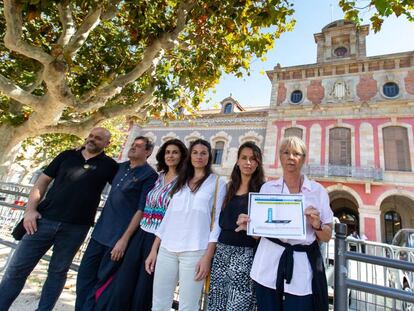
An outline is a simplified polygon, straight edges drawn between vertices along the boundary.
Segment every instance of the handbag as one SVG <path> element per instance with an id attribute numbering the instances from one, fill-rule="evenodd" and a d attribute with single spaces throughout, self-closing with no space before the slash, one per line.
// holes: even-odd
<path id="1" fill-rule="evenodd" d="M 216 201 L 218 189 L 218 184 L 219 178 L 220 177 L 216 176 L 215 190 L 214 194 L 214 198 L 212 210 L 211 215 L 210 232 L 213 230 L 214 226 L 215 217 L 216 205 Z M 208 294 L 210 288 L 211 274 L 211 270 L 206 277 L 204 284 L 204 293 Z"/>
<path id="2" fill-rule="evenodd" d="M 15 240 L 20 241 L 26 233 L 26 230 L 23 225 L 24 218 L 22 218 L 19 222 L 14 228 L 11 234 Z"/>

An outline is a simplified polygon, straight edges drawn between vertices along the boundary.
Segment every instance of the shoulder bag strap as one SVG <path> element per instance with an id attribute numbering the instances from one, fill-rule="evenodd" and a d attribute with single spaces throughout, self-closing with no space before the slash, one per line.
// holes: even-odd
<path id="1" fill-rule="evenodd" d="M 211 218 L 210 231 L 212 231 L 214 226 L 215 217 L 216 203 L 218 188 L 218 184 L 219 178 L 220 177 L 216 176 L 215 190 L 214 195 L 213 208 L 212 206 Z"/>

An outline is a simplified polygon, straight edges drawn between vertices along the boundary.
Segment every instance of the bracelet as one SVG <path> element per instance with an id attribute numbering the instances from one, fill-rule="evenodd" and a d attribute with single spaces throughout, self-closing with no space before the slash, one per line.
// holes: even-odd
<path id="1" fill-rule="evenodd" d="M 319 228 L 316 228 L 312 226 L 312 228 L 316 231 L 322 231 L 323 229 L 323 225 L 321 221 L 320 220 Z"/>

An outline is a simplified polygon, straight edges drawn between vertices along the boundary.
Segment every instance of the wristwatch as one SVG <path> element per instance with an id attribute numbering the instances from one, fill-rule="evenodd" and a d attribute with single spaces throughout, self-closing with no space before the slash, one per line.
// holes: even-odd
<path id="1" fill-rule="evenodd" d="M 315 231 L 322 231 L 323 227 L 323 225 L 321 221 L 320 222 L 319 226 L 320 227 L 316 228 L 312 226 Z"/>

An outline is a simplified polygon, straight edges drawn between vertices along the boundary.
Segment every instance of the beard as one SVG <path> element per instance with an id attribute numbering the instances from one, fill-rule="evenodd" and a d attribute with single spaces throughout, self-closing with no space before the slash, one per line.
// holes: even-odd
<path id="1" fill-rule="evenodd" d="M 89 152 L 94 153 L 98 153 L 102 151 L 104 149 L 99 147 L 96 144 L 88 141 L 85 146 L 85 147 Z"/>

